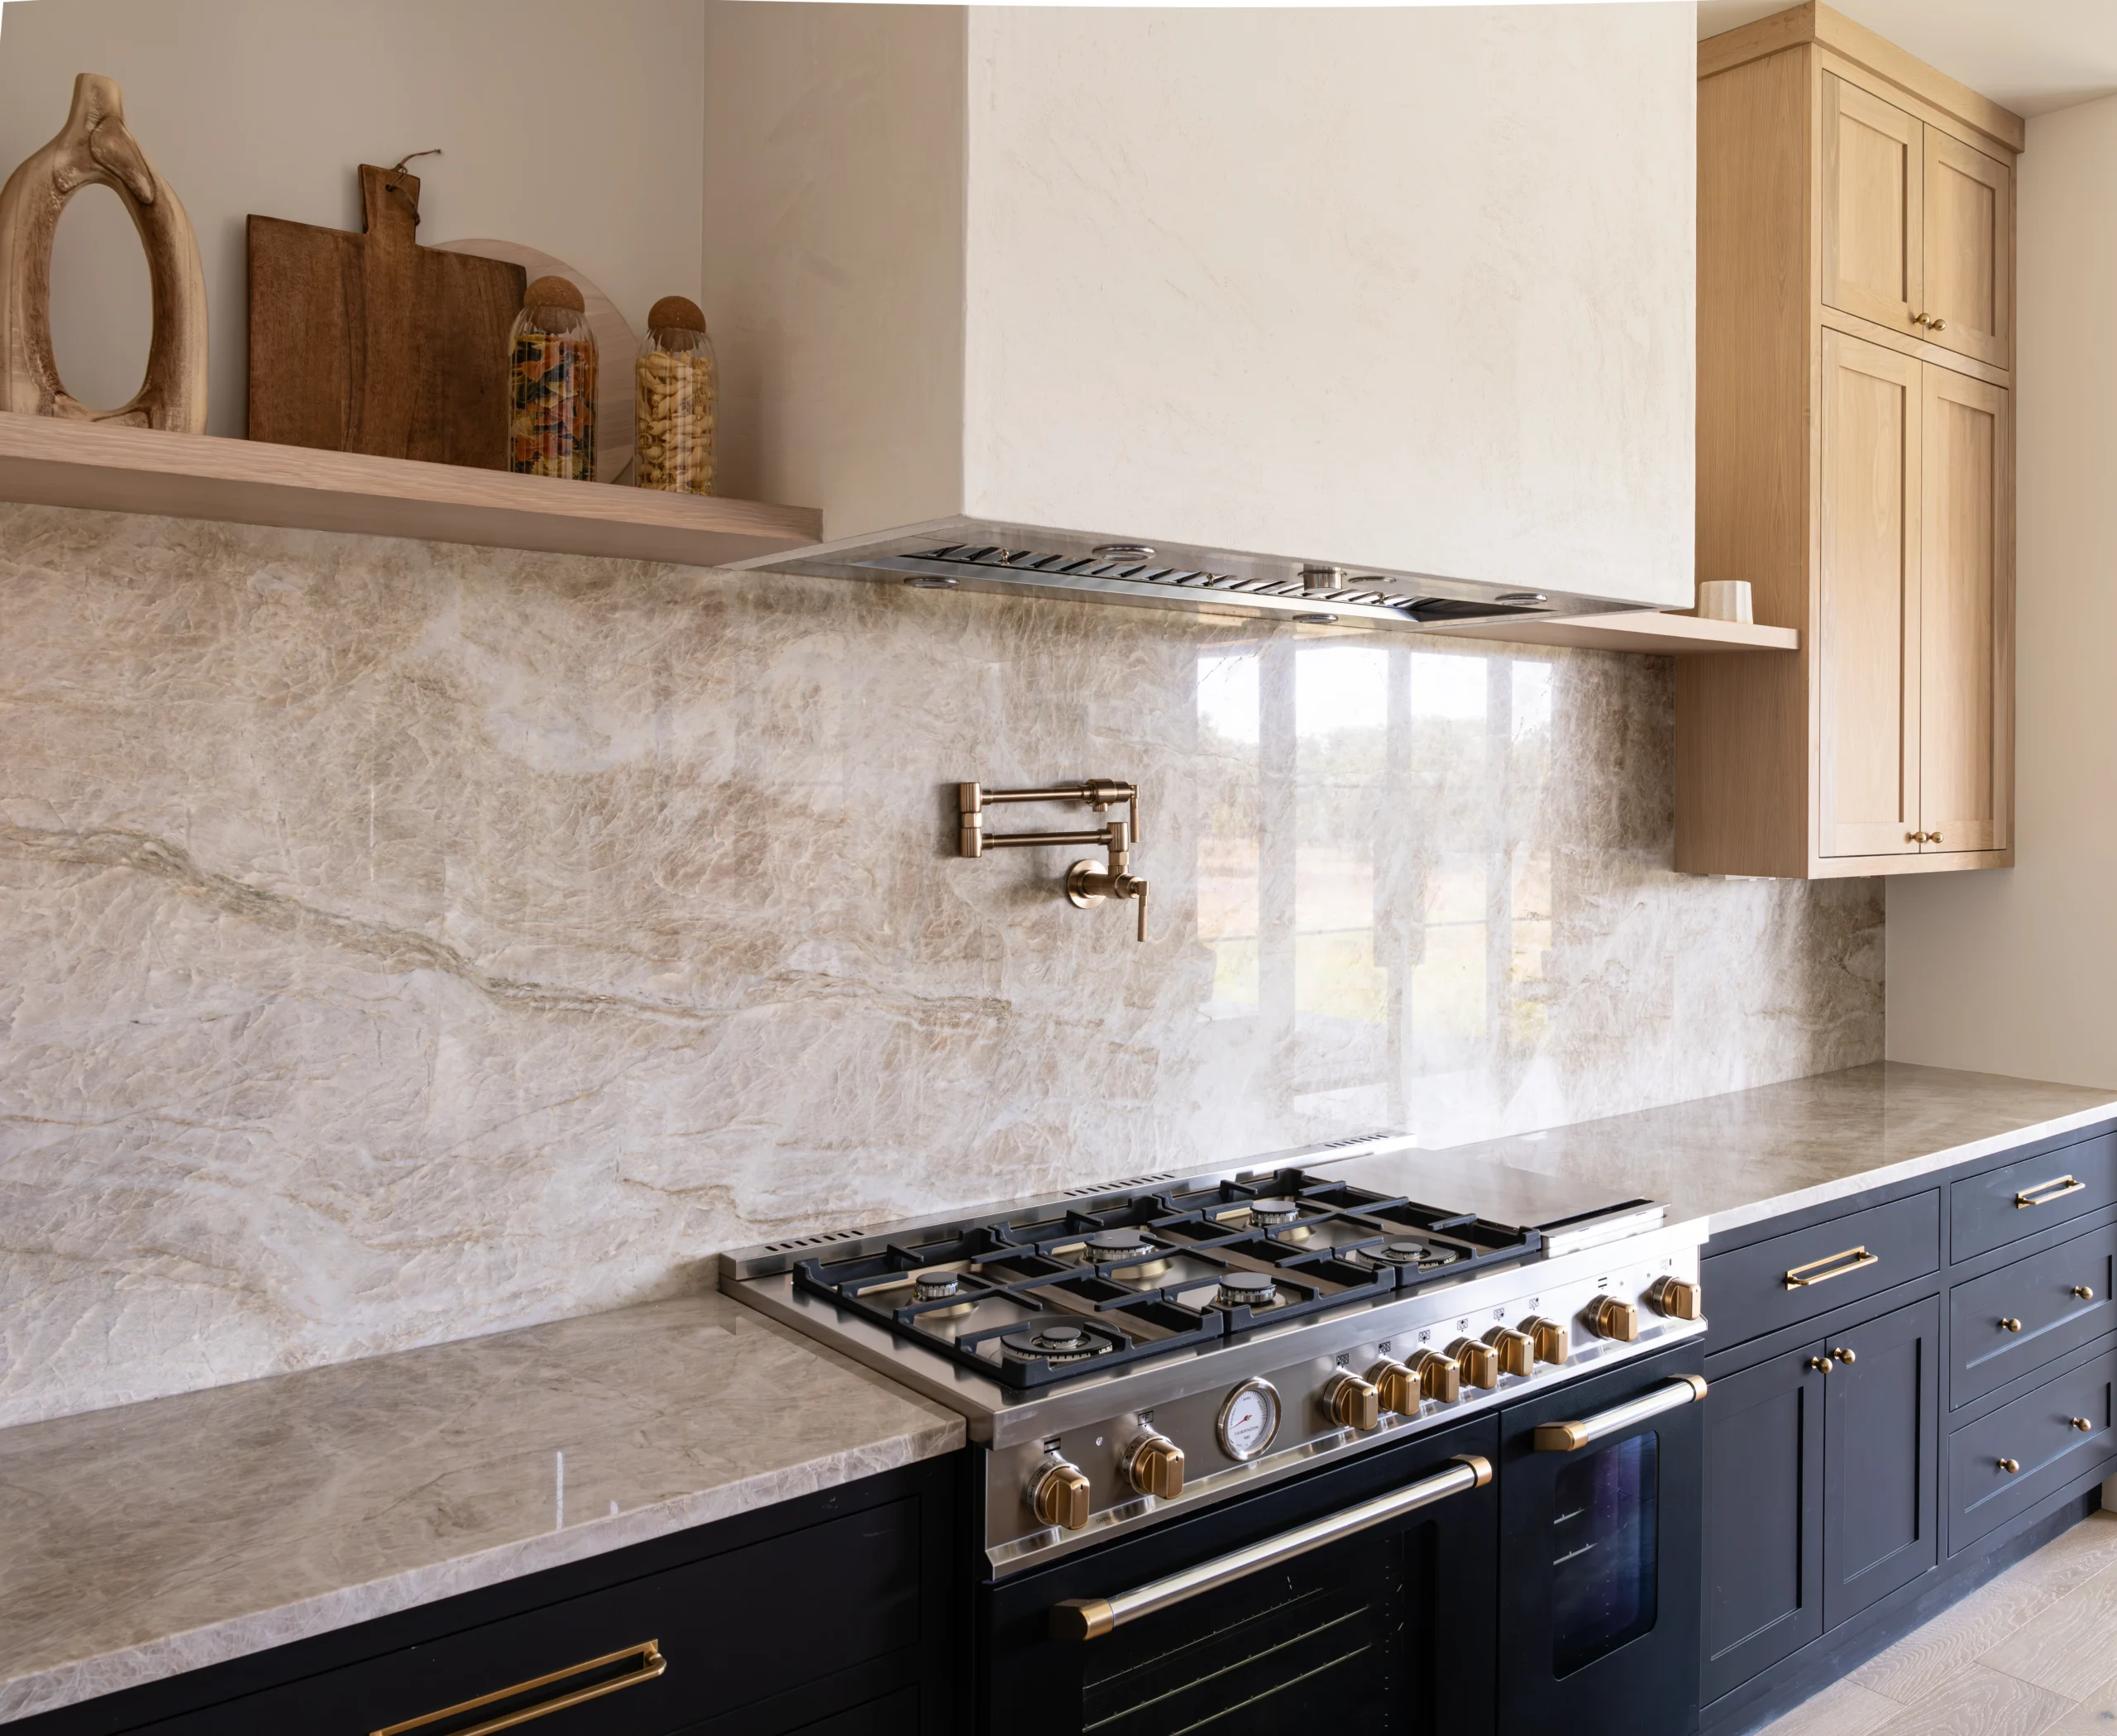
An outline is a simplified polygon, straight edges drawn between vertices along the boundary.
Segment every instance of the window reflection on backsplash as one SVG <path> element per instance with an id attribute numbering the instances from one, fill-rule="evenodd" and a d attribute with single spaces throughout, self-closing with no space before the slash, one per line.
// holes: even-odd
<path id="1" fill-rule="evenodd" d="M 1540 835 L 1552 766 L 1553 670 L 1549 661 L 1473 651 L 1345 641 L 1294 643 L 1277 636 L 1257 647 L 1202 650 L 1197 658 L 1197 721 L 1202 779 L 1197 853 L 1199 937 L 1214 955 L 1207 1018 L 1242 1021 L 1286 1074 L 1293 1107 L 1345 1121 L 1440 1126 L 1467 1105 L 1489 1102 L 1494 1071 L 1512 1072 L 1546 1033 L 1545 973 L 1554 937 L 1552 852 Z"/>

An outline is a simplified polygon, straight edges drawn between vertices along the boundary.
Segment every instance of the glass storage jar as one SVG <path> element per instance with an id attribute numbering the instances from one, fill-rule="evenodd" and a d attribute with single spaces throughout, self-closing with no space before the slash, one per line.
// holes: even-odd
<path id="1" fill-rule="evenodd" d="M 528 284 L 523 306 L 511 328 L 509 468 L 514 472 L 593 481 L 595 459 L 595 347 L 580 289 L 565 278 L 545 275 Z"/>
<path id="2" fill-rule="evenodd" d="M 717 388 L 716 360 L 702 312 L 694 302 L 679 296 L 658 300 L 649 312 L 648 339 L 636 361 L 636 482 L 640 487 L 699 495 L 712 495 L 714 483 Z"/>

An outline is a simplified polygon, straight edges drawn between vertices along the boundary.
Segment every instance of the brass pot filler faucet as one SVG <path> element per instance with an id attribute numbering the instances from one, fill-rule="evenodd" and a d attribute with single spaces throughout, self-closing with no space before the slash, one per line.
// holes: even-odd
<path id="1" fill-rule="evenodd" d="M 1107 853 L 1106 866 L 1086 858 L 1073 863 L 1063 882 L 1066 898 L 1078 908 L 1088 909 L 1108 898 L 1138 901 L 1136 940 L 1144 944 L 1147 938 L 1149 882 L 1128 872 L 1130 849 L 1140 842 L 1140 801 L 1137 785 L 1092 778 L 1078 784 L 1011 790 L 988 790 L 975 781 L 959 783 L 959 854 L 968 858 L 980 857 L 989 849 L 1082 844 L 1103 848 Z M 984 808 L 996 803 L 1079 801 L 1102 815 L 1116 802 L 1127 804 L 1128 819 L 1111 818 L 1096 830 L 985 834 Z"/>

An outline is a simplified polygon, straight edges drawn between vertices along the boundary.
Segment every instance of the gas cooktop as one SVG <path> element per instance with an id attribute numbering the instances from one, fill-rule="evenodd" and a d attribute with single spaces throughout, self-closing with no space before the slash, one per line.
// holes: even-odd
<path id="1" fill-rule="evenodd" d="M 1227 1337 L 1532 1260 L 1544 1248 L 1542 1233 L 1288 1168 L 1237 1179 L 1111 1191 L 1051 1206 L 896 1236 L 845 1256 L 801 1259 L 794 1267 L 794 1284 L 1017 1389 L 1039 1387 L 1210 1344 Z"/>

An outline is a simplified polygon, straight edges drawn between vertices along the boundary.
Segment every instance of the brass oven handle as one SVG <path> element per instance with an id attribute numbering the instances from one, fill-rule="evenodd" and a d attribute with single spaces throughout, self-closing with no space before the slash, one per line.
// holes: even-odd
<path id="1" fill-rule="evenodd" d="M 1648 1419 L 1704 1399 L 1708 1389 L 1707 1380 L 1698 1375 L 1680 1374 L 1638 1398 L 1579 1421 L 1538 1424 L 1533 1433 L 1534 1451 L 1540 1452 L 1570 1452 Z"/>
<path id="2" fill-rule="evenodd" d="M 1229 1583 L 1455 1494 L 1487 1485 L 1493 1475 L 1490 1461 L 1477 1455 L 1463 1455 L 1454 1459 L 1450 1468 L 1389 1494 L 1110 1598 L 1067 1600 L 1054 1605 L 1049 1614 L 1049 1637 L 1057 1641 L 1085 1641 L 1103 1637 L 1120 1627 Z"/>
<path id="3" fill-rule="evenodd" d="M 558 1683 L 628 1658 L 638 1658 L 639 1667 L 633 1671 L 488 1720 L 454 1733 L 452 1736 L 485 1736 L 660 1677 L 667 1668 L 667 1661 L 658 1650 L 658 1640 L 651 1640 L 371 1732 L 370 1736 L 398 1736 L 552 1684 Z"/>
<path id="4" fill-rule="evenodd" d="M 2014 1198 L 2016 1208 L 2020 1209 L 2046 1203 L 2086 1188 L 2086 1184 L 2069 1174 L 2017 1193 Z"/>
<path id="5" fill-rule="evenodd" d="M 1879 1261 L 1879 1256 L 1871 1253 L 1863 1245 L 1790 1269 L 1784 1275 L 1786 1289 L 1799 1288 L 1822 1283 Z M 1818 1271 L 1818 1267 L 1833 1267 L 1831 1270 Z"/>

